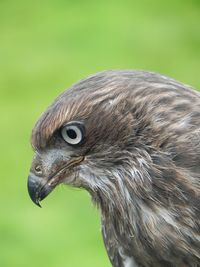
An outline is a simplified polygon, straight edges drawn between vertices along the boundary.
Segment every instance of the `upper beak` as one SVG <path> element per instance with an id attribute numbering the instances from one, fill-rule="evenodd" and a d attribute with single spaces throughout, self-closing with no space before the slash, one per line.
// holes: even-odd
<path id="1" fill-rule="evenodd" d="M 69 173 L 70 168 L 74 166 L 79 164 L 85 158 L 82 156 L 74 158 L 72 158 L 67 162 L 69 163 L 65 163 L 63 167 L 59 167 L 56 172 L 50 171 L 50 177 L 43 177 L 35 175 L 31 170 L 29 177 L 28 178 L 28 192 L 31 199 L 34 203 L 40 207 L 41 207 L 40 202 L 41 201 L 59 184 L 63 181 L 63 180 Z M 51 175 L 51 172 L 53 172 L 53 175 Z"/>
<path id="2" fill-rule="evenodd" d="M 53 186 L 49 183 L 44 183 L 42 178 L 37 176 L 32 173 L 31 173 L 28 178 L 28 192 L 31 199 L 34 203 L 40 207 L 41 207 L 40 202 L 41 201 L 56 187 L 54 186 Z"/>

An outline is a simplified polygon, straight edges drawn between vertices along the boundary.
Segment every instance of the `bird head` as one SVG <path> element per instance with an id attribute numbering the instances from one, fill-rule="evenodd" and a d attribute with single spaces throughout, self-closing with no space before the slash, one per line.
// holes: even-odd
<path id="1" fill-rule="evenodd" d="M 132 149 L 137 149 L 137 144 L 134 131 L 135 119 L 131 112 L 131 90 L 129 90 L 132 74 L 128 72 L 125 74 L 120 72 L 108 71 L 91 76 L 79 82 L 63 93 L 46 110 L 39 119 L 32 131 L 32 144 L 35 154 L 30 171 L 28 182 L 28 188 L 29 194 L 34 203 L 40 206 L 40 201 L 46 197 L 55 187 L 62 183 L 77 187 L 85 188 L 92 194 L 94 198 L 101 198 L 103 193 L 104 198 L 110 201 L 119 198 L 119 188 L 121 188 L 122 180 L 125 176 L 132 172 L 133 165 L 130 161 L 134 160 Z"/>

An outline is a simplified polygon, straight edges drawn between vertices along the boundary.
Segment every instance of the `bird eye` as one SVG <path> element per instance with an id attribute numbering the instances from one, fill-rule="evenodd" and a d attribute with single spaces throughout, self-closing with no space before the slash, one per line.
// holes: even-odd
<path id="1" fill-rule="evenodd" d="M 76 122 L 72 122 L 72 123 L 66 125 L 61 129 L 61 133 L 62 137 L 68 144 L 72 145 L 76 145 L 80 144 L 83 140 L 84 136 L 83 125 L 80 123 Z"/>

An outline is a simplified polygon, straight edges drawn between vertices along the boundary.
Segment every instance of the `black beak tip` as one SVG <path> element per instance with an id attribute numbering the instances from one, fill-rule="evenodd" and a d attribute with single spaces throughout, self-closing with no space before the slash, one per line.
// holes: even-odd
<path id="1" fill-rule="evenodd" d="M 36 202 L 32 201 L 39 207 L 42 208 L 41 204 L 40 204 L 39 200 L 35 201 Z"/>
<path id="2" fill-rule="evenodd" d="M 28 179 L 28 185 L 27 183 L 28 191 L 29 195 L 31 199 L 37 206 L 41 207 L 39 200 L 40 202 L 40 200 L 38 192 L 38 186 L 37 181 L 33 178 L 35 177 L 29 176 Z"/>
<path id="3" fill-rule="evenodd" d="M 40 202 L 41 201 L 56 187 L 48 184 L 45 184 L 42 178 L 38 177 L 34 175 L 29 175 L 28 180 L 28 192 L 31 199 L 37 206 L 41 207 Z"/>

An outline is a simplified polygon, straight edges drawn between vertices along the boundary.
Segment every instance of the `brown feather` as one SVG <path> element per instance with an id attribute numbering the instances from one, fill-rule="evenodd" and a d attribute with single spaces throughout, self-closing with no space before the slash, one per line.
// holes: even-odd
<path id="1" fill-rule="evenodd" d="M 102 230 L 106 247 L 112 263 L 114 267 L 125 267 L 126 258 L 132 263 L 128 266 L 153 267 L 170 266 L 178 267 L 185 266 L 200 267 L 200 119 L 200 94 L 190 87 L 165 76 L 149 72 L 131 71 L 109 71 L 90 76 L 76 84 L 59 96 L 55 101 L 44 113 L 36 124 L 32 134 L 32 145 L 36 150 L 45 154 L 47 150 L 63 148 L 62 142 L 57 136 L 62 126 L 71 121 L 83 121 L 86 131 L 85 143 L 74 149 L 74 153 L 85 156 L 85 160 L 76 169 L 76 178 L 72 185 L 85 188 L 91 193 L 94 202 L 100 207 L 102 215 Z"/>

